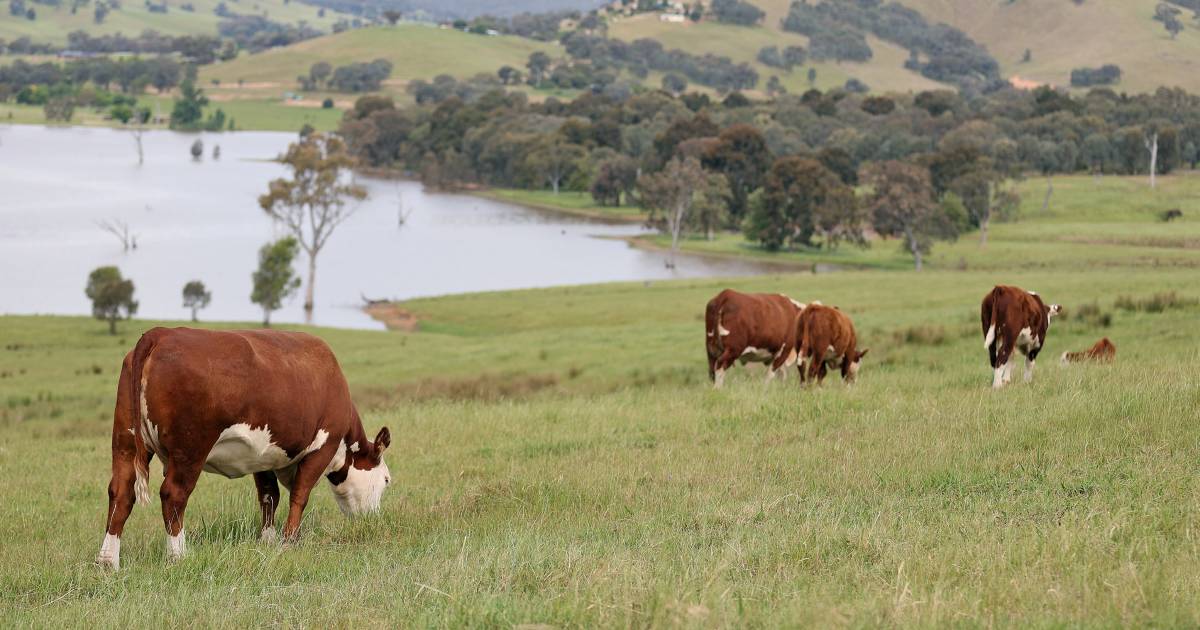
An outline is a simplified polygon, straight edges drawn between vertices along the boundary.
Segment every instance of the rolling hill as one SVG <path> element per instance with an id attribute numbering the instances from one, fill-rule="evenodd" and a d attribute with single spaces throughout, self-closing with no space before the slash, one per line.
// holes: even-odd
<path id="1" fill-rule="evenodd" d="M 1116 89 L 1129 92 L 1152 91 L 1160 86 L 1179 86 L 1194 92 L 1200 90 L 1200 24 L 1192 20 L 1188 10 L 1181 16 L 1186 28 L 1173 41 L 1161 23 L 1153 20 L 1157 0 L 1088 0 L 1080 4 L 1065 1 L 1033 0 L 1000 3 L 989 0 L 904 0 L 903 4 L 919 11 L 928 18 L 956 26 L 987 47 L 1000 64 L 1005 75 L 1058 85 L 1069 85 L 1069 73 L 1073 68 L 1111 63 L 1121 67 L 1124 75 Z M 1020 63 L 1026 48 L 1032 52 L 1032 62 Z M 785 4 L 785 0 L 763 0 L 775 4 Z"/>
<path id="2" fill-rule="evenodd" d="M 11 40 L 28 35 L 35 43 L 66 44 L 68 32 L 80 30 L 96 35 L 121 33 L 128 36 L 135 36 L 148 29 L 167 35 L 217 35 L 217 23 L 222 19 L 213 12 L 221 0 L 187 0 L 195 9 L 190 12 L 179 8 L 184 2 L 170 3 L 167 13 L 150 12 L 144 3 L 124 2 L 121 9 L 110 11 L 102 24 L 94 24 L 92 4 L 81 6 L 77 12 L 72 12 L 69 2 L 56 7 L 43 4 L 26 3 L 37 11 L 36 21 L 11 15 L 6 4 L 0 14 L 0 39 Z M 308 4 L 286 0 L 224 0 L 230 11 L 239 14 L 264 16 L 274 21 L 293 24 L 303 21 L 320 30 L 330 31 L 334 22 L 345 16 L 328 9 L 321 18 L 319 8 Z"/>
<path id="3" fill-rule="evenodd" d="M 385 83 L 385 91 L 399 93 L 410 80 L 431 78 L 442 73 L 465 78 L 480 73 L 493 73 L 505 64 L 523 68 L 530 54 L 536 51 L 545 51 L 553 55 L 554 45 L 523 38 L 507 36 L 489 37 L 423 25 L 403 24 L 391 27 L 373 27 L 353 30 L 305 41 L 286 47 L 273 49 L 254 55 L 244 55 L 233 61 L 203 67 L 200 74 L 203 83 L 211 86 L 213 80 L 220 81 L 220 87 L 209 88 L 217 99 L 277 97 L 286 91 L 297 90 L 296 77 L 307 74 L 312 64 L 324 60 L 335 66 L 381 58 L 391 61 L 394 68 L 390 78 Z M 353 95 L 340 94 L 334 98 L 353 100 Z"/>

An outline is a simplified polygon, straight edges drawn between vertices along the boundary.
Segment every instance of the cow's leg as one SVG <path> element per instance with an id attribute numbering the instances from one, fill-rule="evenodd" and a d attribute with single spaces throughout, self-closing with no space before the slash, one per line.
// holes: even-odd
<path id="1" fill-rule="evenodd" d="M 123 527 L 135 503 L 135 479 L 133 439 L 132 435 L 118 429 L 119 432 L 123 432 L 130 443 L 128 449 L 117 446 L 113 451 L 112 474 L 108 490 L 109 499 L 106 523 L 106 533 L 97 558 L 97 563 L 106 568 L 118 569 L 120 564 L 120 550 Z M 114 445 L 125 441 L 114 435 Z"/>
<path id="2" fill-rule="evenodd" d="M 127 356 L 119 379 L 112 434 L 112 469 L 108 492 L 109 499 L 105 522 L 105 534 L 96 562 L 103 567 L 119 569 L 121 540 L 124 525 L 135 503 L 136 491 L 136 464 L 147 466 L 150 456 L 145 455 L 145 461 L 135 462 L 138 455 L 135 441 L 133 413 L 129 395 L 131 374 L 129 357 Z"/>
<path id="3" fill-rule="evenodd" d="M 1034 372 L 1035 364 L 1037 356 L 1041 348 L 1031 350 L 1026 356 L 1024 378 L 1024 383 L 1029 383 L 1032 381 Z"/>
<path id="4" fill-rule="evenodd" d="M 769 366 L 767 377 L 767 382 L 771 381 L 783 370 L 792 364 L 796 359 L 797 354 L 795 348 L 788 348 L 786 343 L 776 354 L 772 362 Z"/>
<path id="5" fill-rule="evenodd" d="M 289 493 L 289 509 L 288 516 L 282 531 L 285 542 L 296 541 L 304 510 L 313 487 L 317 484 L 334 456 L 339 440 L 329 440 L 324 447 L 301 460 L 297 466 Z"/>
<path id="6" fill-rule="evenodd" d="M 168 559 L 172 561 L 179 560 L 185 554 L 186 549 L 183 519 L 188 500 L 197 482 L 204 462 L 180 462 L 169 458 L 164 464 L 164 480 L 160 490 L 160 494 L 164 523 L 168 537 Z"/>
<path id="7" fill-rule="evenodd" d="M 274 542 L 276 535 L 274 527 L 276 509 L 279 503 L 280 494 L 276 474 L 272 471 L 254 473 L 254 479 L 257 491 L 258 501 L 262 516 L 262 525 L 260 536 L 261 542 Z"/>
<path id="8" fill-rule="evenodd" d="M 999 337 L 995 340 L 996 348 L 996 357 L 993 367 L 994 374 L 993 383 L 993 388 L 998 389 L 1004 386 L 1008 381 L 1007 373 L 1011 370 L 1011 357 L 1013 350 L 1011 344 L 1006 344 L 1003 338 Z"/>
<path id="9" fill-rule="evenodd" d="M 718 389 L 722 388 L 724 383 L 725 373 L 732 365 L 736 361 L 738 354 L 735 350 L 735 347 L 727 343 L 723 352 L 716 360 L 714 379 L 714 387 Z"/>

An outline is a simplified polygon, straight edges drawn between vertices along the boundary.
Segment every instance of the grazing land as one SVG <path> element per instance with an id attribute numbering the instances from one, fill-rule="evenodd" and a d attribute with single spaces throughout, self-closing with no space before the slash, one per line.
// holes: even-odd
<path id="1" fill-rule="evenodd" d="M 212 626 L 432 625 L 707 626 L 1021 625 L 1200 625 L 1200 549 L 1197 545 L 1200 381 L 1200 314 L 1194 215 L 1160 229 L 1137 182 L 1105 178 L 1093 191 L 1084 179 L 1057 182 L 1050 213 L 996 229 L 987 264 L 913 272 L 901 269 L 557 288 L 415 300 L 402 304 L 420 322 L 413 333 L 306 329 L 328 340 L 340 359 L 369 433 L 386 424 L 395 438 L 387 457 L 394 482 L 377 516 L 345 521 L 325 488 L 315 491 L 299 544 L 288 548 L 258 543 L 253 481 L 203 476 L 185 518 L 191 556 L 167 566 L 159 505 L 137 506 L 126 528 L 121 572 L 106 574 L 91 564 L 103 536 L 112 406 L 121 357 L 154 321 L 123 322 L 114 338 L 102 322 L 80 317 L 0 317 L 0 474 L 11 482 L 0 486 L 0 618 L 15 626 L 194 624 Z M 708 388 L 703 347 L 703 303 L 726 285 L 838 305 L 853 317 L 868 354 L 857 386 L 800 390 L 794 376 L 765 388 L 762 369 L 736 367 L 722 392 Z M 1036 290 L 1068 312 L 1053 322 L 1034 382 L 993 392 L 979 325 L 979 301 L 1001 281 Z M 1104 335 L 1119 348 L 1115 365 L 1058 366 L 1062 351 L 1085 349 Z M 1157 195 L 1174 195 L 1183 178 L 1167 178 Z M 1070 235 L 1097 241 L 1088 247 L 1069 247 Z M 1124 189 L 1124 204 L 1098 194 Z M 1172 244 L 1143 250 L 1144 238 Z"/>

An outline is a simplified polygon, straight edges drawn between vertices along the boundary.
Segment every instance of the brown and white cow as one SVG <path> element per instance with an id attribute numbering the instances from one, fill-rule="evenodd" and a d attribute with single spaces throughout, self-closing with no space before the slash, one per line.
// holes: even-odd
<path id="1" fill-rule="evenodd" d="M 182 516 L 202 470 L 232 478 L 253 474 L 262 515 L 261 539 L 269 541 L 275 538 L 274 515 L 280 497 L 278 482 L 289 490 L 290 509 L 282 532 L 285 540 L 295 540 L 311 490 L 323 475 L 330 481 L 337 506 L 348 516 L 377 509 L 391 475 L 381 456 L 390 443 L 389 429 L 383 427 L 372 442 L 366 434 L 337 361 L 326 343 L 308 334 L 274 331 L 212 331 L 183 328 L 154 328 L 143 335 L 132 352 L 126 355 L 119 380 L 112 438 L 112 466 L 105 536 L 97 561 L 104 566 L 118 569 L 122 529 L 135 501 L 149 504 L 148 463 L 156 454 L 163 463 L 164 477 L 160 492 L 170 560 L 179 559 L 186 549 Z"/>
<path id="2" fill-rule="evenodd" d="M 773 379 L 779 371 L 795 363 L 797 355 L 796 319 L 806 306 L 781 294 L 749 294 L 725 289 L 707 303 L 705 315 L 707 352 L 710 378 L 718 389 L 722 387 L 725 373 L 735 361 L 765 363 L 768 367 L 767 381 Z"/>
<path id="3" fill-rule="evenodd" d="M 999 388 L 1011 382 L 1015 349 L 1026 356 L 1024 379 L 1026 383 L 1032 380 L 1036 359 L 1045 342 L 1050 320 L 1062 311 L 1058 304 L 1046 305 L 1038 294 L 1012 286 L 998 285 L 984 297 L 981 307 L 981 319 L 985 347 L 988 351 L 991 365 L 994 371 L 993 388 Z"/>
<path id="4" fill-rule="evenodd" d="M 1086 351 L 1078 352 L 1064 352 L 1060 359 L 1063 366 L 1072 363 L 1091 361 L 1110 363 L 1115 360 L 1116 349 L 1114 344 L 1106 337 L 1104 337 Z"/>
<path id="5" fill-rule="evenodd" d="M 818 384 L 822 382 L 829 368 L 839 368 L 843 379 L 847 383 L 854 383 L 862 360 L 869 350 L 858 350 L 856 332 L 850 318 L 837 308 L 813 303 L 800 314 L 796 324 L 799 347 L 799 369 L 802 381 L 816 379 Z"/>

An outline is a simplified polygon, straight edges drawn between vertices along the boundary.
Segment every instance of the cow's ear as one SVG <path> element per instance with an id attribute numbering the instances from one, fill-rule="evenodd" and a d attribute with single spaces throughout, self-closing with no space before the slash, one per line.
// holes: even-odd
<path id="1" fill-rule="evenodd" d="M 858 352 L 858 360 L 861 361 L 864 356 L 869 352 L 869 348 L 862 350 Z"/>
<path id="2" fill-rule="evenodd" d="M 383 427 L 379 432 L 374 442 L 377 453 L 381 453 L 390 446 L 390 433 L 387 427 Z"/>

